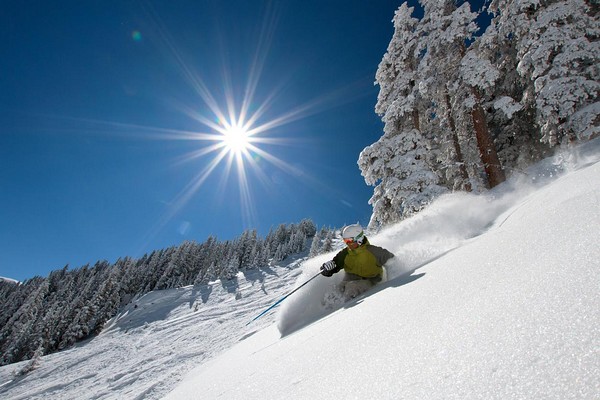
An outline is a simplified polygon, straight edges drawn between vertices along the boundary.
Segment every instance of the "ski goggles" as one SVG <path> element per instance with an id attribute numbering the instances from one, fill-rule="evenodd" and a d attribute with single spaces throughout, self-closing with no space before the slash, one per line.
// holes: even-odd
<path id="1" fill-rule="evenodd" d="M 354 242 L 361 244 L 363 240 L 364 236 L 364 232 L 361 232 L 356 236 L 352 238 L 343 238 L 344 243 L 349 244 L 356 243 Z"/>

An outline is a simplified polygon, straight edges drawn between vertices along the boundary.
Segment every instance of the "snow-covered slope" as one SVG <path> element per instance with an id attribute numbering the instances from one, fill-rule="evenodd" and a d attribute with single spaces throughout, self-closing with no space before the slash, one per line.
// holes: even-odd
<path id="1" fill-rule="evenodd" d="M 421 214 L 370 238 L 371 242 L 394 251 L 397 256 L 388 267 L 388 280 L 365 297 L 349 303 L 332 313 L 323 306 L 323 296 L 341 276 L 316 278 L 282 303 L 282 307 L 246 326 L 247 322 L 286 293 L 315 274 L 321 262 L 330 255 L 242 275 L 228 286 L 218 281 L 202 289 L 191 287 L 150 293 L 138 299 L 113 320 L 98 337 L 67 351 L 43 357 L 39 368 L 16 380 L 12 374 L 25 366 L 25 362 L 0 368 L 0 398 L 15 399 L 176 399 L 216 398 L 237 399 L 343 398 L 508 399 L 512 398 L 591 399 L 600 397 L 599 267 L 600 263 L 600 139 L 580 151 L 549 159 L 486 196 L 459 194 L 442 197 Z"/>
<path id="2" fill-rule="evenodd" d="M 599 311 L 600 221 L 600 162 L 560 178 L 555 182 L 527 195 L 489 222 L 488 230 L 476 238 L 443 244 L 431 243 L 440 257 L 416 270 L 412 275 L 393 278 L 378 288 L 374 293 L 282 338 L 276 326 L 272 326 L 242 342 L 223 355 L 197 368 L 166 399 L 218 398 L 237 399 L 364 399 L 597 399 L 600 395 L 600 315 Z M 401 249 L 406 225 L 427 223 L 422 215 L 420 223 L 409 221 L 390 230 L 380 239 Z M 439 232 L 441 242 L 448 232 L 461 229 L 435 225 L 428 228 L 432 232 Z M 319 295 L 319 281 L 300 296 L 311 305 L 308 294 Z M 288 308 L 283 310 L 280 322 L 295 319 Z M 410 268 L 419 266 L 419 256 L 409 261 Z M 436 207 L 443 209 L 452 199 L 442 200 Z M 506 194 L 498 194 L 498 201 L 508 204 Z M 435 213 L 428 212 L 431 221 L 436 221 Z M 465 221 L 467 231 L 474 225 Z M 472 231 L 475 235 L 486 223 Z M 429 252 L 424 248 L 415 255 Z M 290 308 L 302 308 L 297 303 Z M 494 208 L 494 200 L 487 207 Z"/>
<path id="3" fill-rule="evenodd" d="M 17 363 L 0 368 L 0 399 L 152 399 L 159 398 L 173 388 L 186 372 L 235 344 L 242 336 L 252 333 L 244 327 L 254 315 L 274 302 L 284 292 L 290 290 L 300 271 L 297 267 L 301 259 L 281 267 L 266 268 L 238 275 L 238 279 L 225 283 L 218 281 L 199 288 L 191 287 L 151 292 L 134 301 L 116 317 L 109 321 L 100 335 L 71 349 L 43 357 L 39 368 L 24 377 L 16 379 L 12 375 L 29 362 Z M 254 330 L 273 324 L 274 314 L 269 314 L 249 326 Z"/>

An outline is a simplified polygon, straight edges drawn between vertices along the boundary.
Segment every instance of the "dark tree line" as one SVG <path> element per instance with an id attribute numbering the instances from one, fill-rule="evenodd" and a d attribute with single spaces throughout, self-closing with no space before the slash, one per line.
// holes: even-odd
<path id="1" fill-rule="evenodd" d="M 105 323 L 136 296 L 155 290 L 174 288 L 189 285 L 201 285 L 217 279 L 229 280 L 235 277 L 238 272 L 263 267 L 283 260 L 290 255 L 304 252 L 318 232 L 312 220 L 304 220 L 298 224 L 281 225 L 271 230 L 265 238 L 258 237 L 256 230 L 247 230 L 236 240 L 220 241 L 211 236 L 203 243 L 186 241 L 180 245 L 154 251 L 138 259 L 127 257 L 117 260 L 114 264 L 104 261 L 74 269 L 64 268 L 53 271 L 46 278 L 37 276 L 19 284 L 0 280 L 0 365 L 21 361 L 67 348 L 77 342 L 101 331 Z"/>

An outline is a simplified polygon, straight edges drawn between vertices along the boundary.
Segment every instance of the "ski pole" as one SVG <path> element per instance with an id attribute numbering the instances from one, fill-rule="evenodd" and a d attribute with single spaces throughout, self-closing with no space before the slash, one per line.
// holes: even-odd
<path id="1" fill-rule="evenodd" d="M 318 273 L 296 288 L 286 295 L 281 298 L 258 315 L 246 324 L 246 326 L 250 324 L 252 322 L 256 320 L 278 305 L 295 292 L 307 284 L 321 274 L 320 270 Z"/>

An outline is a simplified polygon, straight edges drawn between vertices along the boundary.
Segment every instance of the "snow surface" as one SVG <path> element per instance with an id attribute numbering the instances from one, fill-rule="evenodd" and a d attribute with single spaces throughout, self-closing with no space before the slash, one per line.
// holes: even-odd
<path id="1" fill-rule="evenodd" d="M 15 379 L 12 375 L 29 363 L 23 362 L 0 367 L 0 399 L 156 399 L 166 394 L 191 369 L 230 347 L 244 336 L 273 323 L 275 314 L 266 315 L 245 329 L 245 325 L 261 310 L 273 303 L 282 293 L 291 289 L 300 271 L 298 265 L 301 260 L 295 260 L 284 266 L 263 269 L 238 275 L 237 280 L 224 283 L 218 281 L 199 287 L 190 286 L 172 290 L 154 291 L 136 299 L 107 324 L 100 335 L 71 349 L 43 357 L 39 368 L 27 376 Z"/>
<path id="2" fill-rule="evenodd" d="M 137 299 L 110 322 L 102 334 L 67 351 L 43 357 L 39 368 L 19 379 L 11 375 L 27 364 L 23 363 L 0 367 L 0 398 L 15 399 L 200 399 L 351 399 L 355 398 L 406 399 L 600 399 L 599 229 L 600 212 L 600 138 L 580 150 L 560 153 L 486 195 L 454 194 L 442 197 L 425 211 L 370 238 L 372 243 L 390 249 L 397 255 L 387 266 L 388 279 L 363 296 L 332 312 L 323 306 L 323 297 L 342 276 L 318 277 L 285 300 L 280 308 L 247 325 L 250 320 L 275 301 L 316 274 L 320 264 L 331 254 L 238 276 L 237 282 L 154 292 Z"/>
<path id="3" fill-rule="evenodd" d="M 395 399 L 596 399 L 600 397 L 600 318 L 598 303 L 600 252 L 598 233 L 600 226 L 600 166 L 597 153 L 593 158 L 570 155 L 568 163 L 594 164 L 568 174 L 534 192 L 532 185 L 518 191 L 507 187 L 491 196 L 449 196 L 437 202 L 426 212 L 373 238 L 371 242 L 393 248 L 400 262 L 392 267 L 390 279 L 376 288 L 371 295 L 354 302 L 306 327 L 281 337 L 275 325 L 250 337 L 226 353 L 192 371 L 166 399 L 190 399 L 196 397 L 234 399 L 362 399 L 366 398 Z M 278 327 L 285 332 L 298 323 L 303 304 L 313 308 L 327 278 L 323 278 L 302 292 L 282 309 Z M 312 274 L 322 259 L 307 261 L 300 282 Z M 550 161 L 537 176 L 553 175 L 556 166 Z M 402 274 L 416 268 L 412 275 Z"/>

